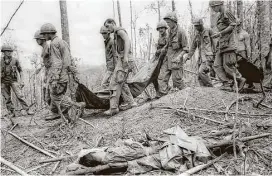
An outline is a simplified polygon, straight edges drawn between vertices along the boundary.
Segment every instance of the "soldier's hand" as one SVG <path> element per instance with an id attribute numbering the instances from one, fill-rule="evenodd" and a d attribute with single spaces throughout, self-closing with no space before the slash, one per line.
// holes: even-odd
<path id="1" fill-rule="evenodd" d="M 221 36 L 221 35 L 220 31 L 219 33 L 217 33 L 211 36 L 212 38 L 216 38 Z"/>

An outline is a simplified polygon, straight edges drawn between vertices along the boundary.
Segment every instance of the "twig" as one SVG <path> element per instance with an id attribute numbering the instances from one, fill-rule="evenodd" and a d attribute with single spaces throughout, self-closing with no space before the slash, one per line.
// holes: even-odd
<path id="1" fill-rule="evenodd" d="M 50 174 L 51 175 L 54 173 L 61 161 L 58 161 L 54 166 L 51 171 Z"/>
<path id="2" fill-rule="evenodd" d="M 242 97 L 239 97 L 231 102 L 231 104 L 227 107 L 226 108 L 225 114 L 226 112 L 225 116 L 225 120 L 228 120 L 228 116 L 227 116 L 231 107 L 238 101 L 241 99 L 248 98 L 248 99 L 252 99 L 252 97 L 244 96 L 240 96 Z"/>
<path id="3" fill-rule="evenodd" d="M 41 161 L 38 163 L 46 163 L 59 161 L 70 158 L 76 157 L 78 155 L 73 155 L 71 156 L 66 156 L 57 158 L 53 158 Z"/>
<path id="4" fill-rule="evenodd" d="M 14 172 L 14 170 L 9 169 L 2 167 L 0 167 L 1 170 L 9 171 L 10 172 Z"/>
<path id="5" fill-rule="evenodd" d="M 259 104 L 267 108 L 272 109 L 272 107 L 266 104 L 262 103 Z M 252 100 L 256 103 L 258 103 L 258 101 L 254 100 Z"/>
<path id="6" fill-rule="evenodd" d="M 24 176 L 28 176 L 28 174 L 24 171 L 16 166 L 12 163 L 4 159 L 5 158 L 0 157 L 0 162 L 4 164 L 12 169 L 18 173 Z"/>
<path id="7" fill-rule="evenodd" d="M 91 123 L 81 118 L 78 119 L 86 123 L 87 124 L 88 124 L 94 128 L 95 128 Z"/>
<path id="8" fill-rule="evenodd" d="M 233 73 L 234 83 L 235 83 L 236 95 L 236 108 L 234 121 L 233 134 L 233 150 L 235 159 L 237 159 L 236 146 L 236 132 L 237 118 L 238 118 L 237 115 L 238 110 L 239 106 L 238 108 L 239 104 L 238 105 L 239 100 L 238 87 L 238 86 L 236 78 L 236 73 Z"/>
<path id="9" fill-rule="evenodd" d="M 225 124 L 225 123 L 214 120 L 207 117 L 202 116 L 193 114 L 194 116 L 200 118 L 211 121 L 215 123 L 221 124 Z M 180 109 L 176 109 L 169 107 L 159 107 L 160 108 L 164 109 L 165 110 L 174 110 L 178 112 L 181 112 L 186 114 L 189 112 Z M 154 107 L 154 108 L 158 108 L 158 107 Z"/>
<path id="10" fill-rule="evenodd" d="M 42 167 L 44 167 L 51 164 L 52 163 L 47 163 L 37 166 L 34 167 L 27 170 L 26 172 L 28 173 L 32 171 L 36 170 Z"/>
<path id="11" fill-rule="evenodd" d="M 53 158 L 55 158 L 55 156 L 44 150 L 25 140 L 13 133 L 9 131 L 4 130 L 5 131 L 19 140 L 24 143 L 37 150 L 44 154 Z M 2 130 L 4 129 L 0 129 Z"/>
<path id="12" fill-rule="evenodd" d="M 13 14 L 5 27 L 1 33 L 0 37 L 1 36 L 3 35 L 5 31 L 8 27 L 12 19 L 23 3 L 25 1 L 23 0 Z"/>
<path id="13" fill-rule="evenodd" d="M 192 174 L 194 174 L 210 166 L 214 163 L 220 160 L 228 154 L 226 153 L 224 153 L 224 154 L 209 162 L 207 164 L 199 165 L 190 169 L 186 171 L 179 175 L 182 176 L 188 176 Z"/>
<path id="14" fill-rule="evenodd" d="M 103 136 L 100 136 L 97 141 L 95 147 L 99 147 L 100 144 L 103 138 Z"/>

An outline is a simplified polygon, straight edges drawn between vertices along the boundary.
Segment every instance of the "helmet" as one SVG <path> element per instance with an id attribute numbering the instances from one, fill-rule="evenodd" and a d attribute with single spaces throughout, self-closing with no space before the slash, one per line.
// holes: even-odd
<path id="1" fill-rule="evenodd" d="M 156 30 L 157 29 L 158 30 L 160 28 L 166 28 L 167 29 L 168 28 L 167 23 L 163 20 L 159 22 L 158 22 Z"/>
<path id="2" fill-rule="evenodd" d="M 1 52 L 7 51 L 11 51 L 12 53 L 13 49 L 11 46 L 10 46 L 6 44 L 4 44 L 1 48 Z"/>
<path id="3" fill-rule="evenodd" d="M 57 32 L 55 27 L 50 23 L 45 23 L 47 24 L 42 25 L 40 31 L 41 34 L 50 33 L 56 33 Z"/>
<path id="4" fill-rule="evenodd" d="M 199 25 L 203 25 L 203 21 L 202 18 L 197 18 L 193 20 L 193 25 L 196 25 L 194 26 Z"/>
<path id="5" fill-rule="evenodd" d="M 103 26 L 100 28 L 100 32 L 101 34 L 105 33 L 109 33 L 109 31 L 107 27 Z"/>
<path id="6" fill-rule="evenodd" d="M 178 20 L 177 19 L 176 13 L 174 12 L 170 12 L 168 13 L 167 13 L 163 19 L 166 20 L 164 19 L 169 19 L 177 23 Z"/>
<path id="7" fill-rule="evenodd" d="M 210 0 L 209 2 L 209 6 L 212 7 L 220 5 L 223 5 L 225 3 L 223 1 L 219 0 Z"/>
<path id="8" fill-rule="evenodd" d="M 40 30 L 37 30 L 34 35 L 34 39 L 46 39 L 42 36 L 44 35 L 41 35 Z"/>

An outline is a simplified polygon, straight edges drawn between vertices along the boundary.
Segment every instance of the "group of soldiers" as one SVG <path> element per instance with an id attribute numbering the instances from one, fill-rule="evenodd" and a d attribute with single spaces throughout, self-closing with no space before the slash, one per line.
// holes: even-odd
<path id="1" fill-rule="evenodd" d="M 179 26 L 177 17 L 175 12 L 170 12 L 158 23 L 157 28 L 159 35 L 156 52 L 154 58 L 161 60 L 161 64 L 158 74 L 153 75 L 152 82 L 156 90 L 156 99 L 168 94 L 171 89 L 169 85 L 169 80 L 172 75 L 173 88 L 180 90 L 185 87 L 183 79 L 183 64 L 194 55 L 196 48 L 198 48 L 199 54 L 198 67 L 199 65 L 198 76 L 199 81 L 202 86 L 213 87 L 211 79 L 217 77 L 221 80 L 223 84 L 221 88 L 225 90 L 232 90 L 235 88 L 234 83 L 236 78 L 238 85 L 238 91 L 242 90 L 246 82 L 237 69 L 237 62 L 241 59 L 249 59 L 251 53 L 248 33 L 242 29 L 242 22 L 236 19 L 230 12 L 226 11 L 222 1 L 210 1 L 209 4 L 214 11 L 219 13 L 216 25 L 218 32 L 212 30 L 204 27 L 202 19 L 196 19 L 192 22 L 197 33 L 193 40 L 192 45 L 189 50 L 187 37 L 183 29 Z M 76 102 L 75 96 L 78 83 L 78 78 L 76 68 L 70 53 L 69 45 L 63 40 L 56 36 L 57 30 L 52 24 L 48 23 L 42 26 L 41 29 L 36 32 L 34 37 L 39 45 L 43 48 L 42 53 L 43 65 L 45 69 L 45 79 L 44 98 L 50 107 L 52 114 L 45 119 L 50 120 L 57 119 L 62 117 L 70 122 L 74 120 L 69 114 L 69 110 L 73 107 L 81 114 L 85 106 L 85 102 Z M 119 112 L 120 97 L 122 96 L 124 109 L 138 106 L 135 101 L 126 82 L 130 71 L 132 70 L 132 63 L 133 61 L 129 36 L 125 29 L 117 26 L 113 19 L 107 19 L 101 28 L 100 32 L 104 39 L 107 70 L 102 82 L 102 87 L 110 91 L 110 109 L 103 113 L 108 116 L 113 115 Z M 10 92 L 12 88 L 22 106 L 28 114 L 32 114 L 20 91 L 19 85 L 17 76 L 22 74 L 22 70 L 18 60 L 12 57 L 12 48 L 8 46 L 4 45 L 1 50 L 4 54 L 1 64 L 1 88 L 6 104 L 11 116 L 14 116 L 14 108 L 11 101 Z M 50 46 L 45 42 L 51 40 Z M 248 87 L 253 87 L 253 84 L 249 83 Z M 217 42 L 214 41 L 218 38 Z"/>
<path id="2" fill-rule="evenodd" d="M 217 32 L 205 27 L 201 18 L 197 18 L 193 22 L 196 33 L 189 50 L 187 37 L 183 29 L 179 26 L 177 17 L 175 12 L 170 12 L 158 23 L 156 28 L 159 33 L 159 38 L 157 42 L 157 49 L 155 55 L 155 59 L 161 59 L 162 63 L 160 66 L 159 74 L 153 75 L 152 82 L 156 91 L 156 99 L 166 95 L 170 91 L 169 80 L 172 75 L 173 86 L 171 88 L 180 90 L 185 87 L 183 79 L 183 64 L 193 56 L 197 48 L 199 52 L 198 65 L 198 78 L 201 86 L 212 87 L 212 81 L 216 76 L 221 80 L 222 85 L 221 89 L 230 91 L 235 90 L 235 79 L 237 82 L 238 91 L 242 90 L 247 80 L 241 76 L 237 68 L 237 64 L 239 60 L 244 59 L 249 60 L 251 54 L 249 33 L 242 29 L 242 21 L 236 18 L 229 12 L 225 10 L 223 1 L 210 1 L 209 4 L 213 11 L 220 13 L 217 20 Z M 134 101 L 126 83 L 127 74 L 131 69 L 130 59 L 132 58 L 129 38 L 125 29 L 118 27 L 113 19 L 108 19 L 101 28 L 100 32 L 103 36 L 105 40 L 105 50 L 107 70 L 102 82 L 102 87 L 111 91 L 111 99 L 110 110 L 105 112 L 106 115 L 111 115 L 119 112 L 119 99 L 120 95 L 128 106 L 132 107 L 137 105 Z M 253 83 L 248 83 L 248 88 L 253 88 Z M 115 37 L 110 37 L 112 32 Z"/>

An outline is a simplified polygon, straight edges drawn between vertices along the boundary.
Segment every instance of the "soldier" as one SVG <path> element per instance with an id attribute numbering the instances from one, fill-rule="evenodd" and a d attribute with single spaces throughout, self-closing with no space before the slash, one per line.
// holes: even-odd
<path id="1" fill-rule="evenodd" d="M 76 74 L 75 67 L 74 67 L 68 44 L 63 40 L 56 36 L 56 32 L 57 32 L 54 26 L 49 23 L 47 23 L 41 26 L 40 32 L 44 36 L 46 40 L 51 40 L 49 54 L 51 64 L 50 68 L 49 85 L 51 101 L 51 110 L 54 115 L 51 117 L 49 117 L 45 120 L 52 120 L 60 118 L 61 115 L 66 122 L 70 122 L 74 120 L 70 118 L 68 112 L 72 106 L 78 109 L 80 115 L 81 115 L 85 106 L 85 102 L 76 103 L 75 101 L 76 85 L 75 81 L 78 81 L 75 74 Z"/>
<path id="2" fill-rule="evenodd" d="M 239 66 L 239 60 L 245 59 L 250 62 L 251 50 L 250 41 L 250 37 L 248 33 L 243 29 L 243 27 L 241 19 L 237 19 L 237 34 L 238 38 L 237 45 L 237 61 Z M 247 79 L 248 87 L 249 89 L 253 89 L 254 87 L 253 83 L 248 81 Z"/>
<path id="3" fill-rule="evenodd" d="M 237 45 L 235 39 L 235 32 L 236 20 L 234 16 L 229 12 L 224 10 L 223 1 L 217 1 L 211 0 L 209 3 L 210 7 L 216 12 L 220 13 L 217 20 L 217 27 L 219 32 L 211 36 L 215 38 L 219 37 L 218 46 L 219 46 L 219 50 L 217 58 L 218 60 L 219 58 L 223 60 L 223 67 L 228 76 L 232 78 L 233 80 L 235 77 L 238 83 L 238 91 L 241 91 L 246 81 L 238 71 L 236 67 L 237 63 L 236 53 L 237 49 Z M 225 86 L 229 87 L 233 85 L 233 81 L 229 80 L 225 80 Z M 216 60 L 214 64 L 216 68 Z"/>
<path id="4" fill-rule="evenodd" d="M 122 93 L 122 95 L 123 100 L 127 103 L 129 107 L 133 107 L 137 106 L 137 104 L 134 100 L 127 83 L 126 82 L 129 71 L 129 65 L 130 49 L 130 41 L 127 33 L 125 29 L 121 27 L 117 27 L 115 21 L 112 19 L 108 19 L 104 22 L 104 26 L 108 28 L 111 33 L 114 33 L 114 51 L 115 49 L 114 56 L 116 61 L 113 75 L 112 76 L 110 82 L 110 89 L 111 93 L 110 102 L 110 109 L 103 114 L 107 115 L 113 115 L 118 113 L 119 111 L 119 100 Z"/>
<path id="5" fill-rule="evenodd" d="M 187 38 L 184 31 L 180 27 L 177 23 L 177 17 L 175 13 L 176 12 L 169 12 L 164 18 L 164 19 L 169 27 L 168 43 L 167 44 L 165 48 L 167 51 L 166 55 L 163 61 L 158 79 L 159 86 L 160 96 L 165 95 L 167 94 L 170 88 L 168 87 L 168 83 L 171 75 L 172 73 L 173 87 L 174 88 L 176 88 L 180 90 L 184 88 L 183 75 L 183 55 L 188 52 L 187 42 Z"/>
<path id="6" fill-rule="evenodd" d="M 30 110 L 30 109 L 25 100 L 21 91 L 21 88 L 24 86 L 22 78 L 23 77 L 22 68 L 20 64 L 18 59 L 17 59 L 12 56 L 13 52 L 13 51 L 12 47 L 5 44 L 1 47 L 1 51 L 4 55 L 1 59 L 1 91 L 5 101 L 7 109 L 9 112 L 11 118 L 15 117 L 14 106 L 11 99 L 11 89 L 12 89 L 16 96 L 23 109 L 26 110 L 26 111 L 28 115 L 32 115 L 35 113 Z M 15 123 L 11 120 L 12 124 L 14 124 Z"/>
<path id="7" fill-rule="evenodd" d="M 114 63 L 114 59 L 113 55 L 114 50 L 113 46 L 114 43 L 112 38 L 111 38 L 109 30 L 104 26 L 102 26 L 100 30 L 100 32 L 102 35 L 104 39 L 105 48 L 106 64 L 106 68 L 107 70 L 105 75 L 102 81 L 102 84 L 101 84 L 104 89 L 108 89 L 110 81 L 111 78 L 113 73 L 115 64 Z"/>
<path id="8" fill-rule="evenodd" d="M 157 44 L 157 49 L 155 55 L 156 59 L 157 58 L 162 60 L 158 63 L 162 62 L 165 57 L 166 53 L 166 49 L 165 49 L 167 44 L 168 38 L 167 31 L 168 27 L 166 22 L 163 20 L 157 24 L 157 28 L 156 28 L 159 33 L 159 38 Z M 160 70 L 161 64 L 158 64 L 158 65 L 154 72 L 154 75 L 151 75 L 157 78 L 153 81 L 153 84 L 156 91 L 156 95 L 155 99 L 160 98 L 159 85 L 158 81 L 158 77 Z"/>
<path id="9" fill-rule="evenodd" d="M 192 43 L 189 54 L 187 56 L 185 61 L 191 58 L 195 51 L 197 47 L 199 51 L 199 58 L 198 62 L 199 66 L 198 74 L 198 78 L 201 86 L 212 87 L 213 87 L 211 80 L 208 74 L 210 72 L 211 74 L 211 71 L 214 76 L 214 72 L 212 68 L 214 60 L 214 51 L 215 49 L 213 41 L 211 37 L 213 33 L 211 29 L 204 28 L 203 24 L 203 20 L 201 18 L 193 20 L 193 24 L 197 32 L 197 33 Z"/>
<path id="10" fill-rule="evenodd" d="M 36 39 L 37 44 L 41 46 L 43 48 L 42 51 L 41 58 L 42 56 L 43 61 L 42 65 L 40 69 L 44 66 L 45 67 L 44 80 L 45 85 L 44 85 L 43 89 L 43 93 L 44 101 L 49 104 L 50 104 L 49 89 L 48 85 L 49 85 L 48 81 L 48 77 L 49 71 L 51 64 L 49 56 L 49 46 L 46 42 L 46 40 L 43 35 L 40 34 L 40 30 L 36 31 L 36 32 L 34 36 L 34 39 Z"/>

